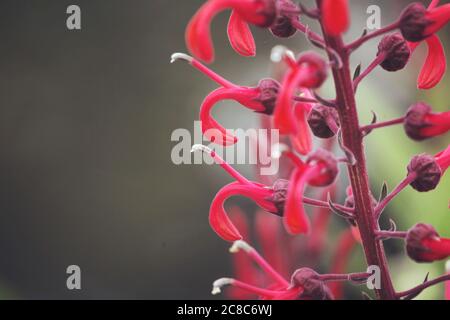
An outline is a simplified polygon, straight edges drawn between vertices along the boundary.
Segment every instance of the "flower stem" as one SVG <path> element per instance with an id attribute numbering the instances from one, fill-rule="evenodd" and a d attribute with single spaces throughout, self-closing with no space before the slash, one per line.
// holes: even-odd
<path id="1" fill-rule="evenodd" d="M 346 49 L 350 52 L 354 51 L 357 49 L 366 42 L 376 37 L 380 36 L 384 34 L 392 31 L 398 28 L 401 22 L 397 21 L 383 28 L 377 30 L 373 32 L 367 34 L 361 37 L 348 45 L 347 45 Z"/>
<path id="2" fill-rule="evenodd" d="M 375 129 L 381 128 L 394 125 L 401 124 L 404 122 L 405 118 L 403 117 L 399 118 L 398 118 L 383 122 L 371 124 L 366 126 L 361 127 L 361 131 L 363 132 L 367 132 L 372 130 Z"/>
<path id="3" fill-rule="evenodd" d="M 341 68 L 333 68 L 333 74 L 337 98 L 336 100 L 337 110 L 339 114 L 343 143 L 353 154 L 356 160 L 356 165 L 348 164 L 348 171 L 355 201 L 355 217 L 360 233 L 367 263 L 370 266 L 374 265 L 380 267 L 381 277 L 381 287 L 375 290 L 378 298 L 381 299 L 393 300 L 397 298 L 392 283 L 385 255 L 383 244 L 376 237 L 376 232 L 379 228 L 378 223 L 374 218 L 371 196 L 363 144 L 363 136 L 360 130 L 356 103 L 352 78 L 350 68 L 350 52 L 344 43 L 341 36 L 331 36 L 326 33 L 322 25 L 326 45 L 331 48 L 340 55 L 343 64 Z M 319 8 L 321 5 L 322 0 L 316 0 Z M 331 54 L 328 58 L 332 59 Z M 354 48 L 358 47 L 354 44 Z"/>
<path id="4" fill-rule="evenodd" d="M 368 67 L 354 80 L 354 91 L 356 92 L 359 85 L 362 80 L 367 76 L 378 66 L 386 59 L 387 54 L 386 52 L 382 52 L 382 53 L 378 55 Z"/>

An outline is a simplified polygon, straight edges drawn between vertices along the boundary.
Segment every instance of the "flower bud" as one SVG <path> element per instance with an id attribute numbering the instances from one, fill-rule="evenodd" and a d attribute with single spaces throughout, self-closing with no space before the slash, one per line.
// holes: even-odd
<path id="1" fill-rule="evenodd" d="M 319 274 L 313 270 L 309 268 L 302 268 L 295 271 L 292 277 L 291 281 L 293 286 L 303 288 L 303 291 L 299 298 L 305 299 L 316 300 L 332 300 L 333 298 L 330 290 L 321 279 Z"/>
<path id="2" fill-rule="evenodd" d="M 332 153 L 323 149 L 319 149 L 311 154 L 308 159 L 308 165 L 312 165 L 315 164 L 321 168 L 320 173 L 315 177 L 309 180 L 309 184 L 313 186 L 327 186 L 332 184 L 335 180 L 339 172 L 337 160 Z"/>
<path id="3" fill-rule="evenodd" d="M 275 108 L 278 95 L 280 87 L 280 84 L 276 80 L 270 79 L 263 79 L 259 82 L 258 87 L 261 93 L 257 99 L 265 108 L 265 110 L 261 112 L 268 115 L 272 115 Z"/>
<path id="4" fill-rule="evenodd" d="M 280 179 L 276 180 L 272 187 L 273 191 L 273 194 L 271 198 L 266 200 L 273 202 L 275 206 L 278 210 L 279 211 L 275 213 L 273 213 L 283 217 L 288 190 L 289 185 L 290 181 L 283 179 Z"/>
<path id="5" fill-rule="evenodd" d="M 420 192 L 426 192 L 435 189 L 439 183 L 442 175 L 441 169 L 435 158 L 432 156 L 423 154 L 413 157 L 410 163 L 407 168 L 409 174 L 416 173 L 417 175 L 416 179 L 412 182 L 410 184 L 414 189 Z"/>
<path id="6" fill-rule="evenodd" d="M 409 257 L 417 262 L 431 262 L 447 258 L 450 254 L 450 239 L 441 238 L 433 226 L 429 225 L 430 224 L 418 223 L 407 232 L 406 240 L 406 250 Z"/>
<path id="7" fill-rule="evenodd" d="M 437 113 L 433 113 L 431 106 L 421 102 L 411 106 L 407 112 L 404 123 L 404 128 L 407 135 L 414 140 L 421 141 L 447 132 L 450 128 L 450 112 Z"/>
<path id="8" fill-rule="evenodd" d="M 273 24 L 271 25 L 270 30 L 272 34 L 278 37 L 284 38 L 288 38 L 292 36 L 296 33 L 297 29 L 292 25 L 291 20 L 294 19 L 298 19 L 299 14 L 291 12 L 296 11 L 297 7 L 291 0 L 279 0 L 278 3 L 279 8 L 278 15 Z"/>
<path id="9" fill-rule="evenodd" d="M 264 17 L 261 22 L 258 22 L 254 24 L 256 25 L 263 28 L 267 28 L 271 26 L 274 22 L 276 20 L 277 14 L 277 9 L 276 0 L 254 0 L 256 5 L 260 6 L 259 7 L 259 11 L 258 9 L 257 14 Z"/>
<path id="10" fill-rule="evenodd" d="M 335 130 L 340 127 L 340 123 L 338 114 L 337 109 L 321 105 L 315 105 L 310 112 L 308 116 L 308 123 L 314 135 L 320 138 L 326 139 L 335 136 L 336 132 Z"/>
<path id="11" fill-rule="evenodd" d="M 418 42 L 423 40 L 430 35 L 425 34 L 426 28 L 432 23 L 427 18 L 426 14 L 428 10 L 420 3 L 416 2 L 409 5 L 403 12 L 400 19 L 400 29 L 403 36 L 406 40 L 413 42 Z"/>
<path id="12" fill-rule="evenodd" d="M 406 40 L 398 33 L 393 34 L 385 36 L 379 44 L 377 56 L 384 53 L 386 57 L 382 63 L 380 64 L 382 68 L 388 71 L 392 72 L 400 70 L 404 68 L 408 62 L 411 54 L 411 51 Z"/>

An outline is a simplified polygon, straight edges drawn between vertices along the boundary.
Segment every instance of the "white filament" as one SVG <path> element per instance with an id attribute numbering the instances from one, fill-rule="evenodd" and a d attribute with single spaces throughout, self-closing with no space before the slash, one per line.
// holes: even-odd
<path id="1" fill-rule="evenodd" d="M 237 240 L 239 241 L 235 241 L 228 251 L 231 253 L 237 253 L 241 250 L 246 251 L 244 252 L 249 252 L 254 249 L 246 242 L 242 240 Z"/>
<path id="2" fill-rule="evenodd" d="M 214 151 L 213 150 L 206 146 L 199 144 L 194 144 L 191 149 L 191 153 L 199 151 L 205 152 L 209 154 L 210 154 Z"/>
<path id="3" fill-rule="evenodd" d="M 274 47 L 273 47 L 271 51 L 271 55 L 270 58 L 272 62 L 277 63 L 281 62 L 284 57 L 287 56 L 294 60 L 295 60 L 295 56 L 293 52 L 285 47 L 286 46 L 278 45 Z"/>
<path id="4" fill-rule="evenodd" d="M 234 280 L 230 278 L 220 278 L 213 283 L 212 295 L 216 295 L 221 293 L 222 286 L 223 287 L 232 284 Z"/>
<path id="5" fill-rule="evenodd" d="M 289 150 L 289 147 L 285 144 L 281 143 L 277 143 L 272 146 L 271 157 L 274 159 L 280 159 L 283 153 L 284 152 Z"/>
<path id="6" fill-rule="evenodd" d="M 178 60 L 183 60 L 189 62 L 187 63 L 191 63 L 193 60 L 194 59 L 190 56 L 184 53 L 174 53 L 171 55 L 171 59 L 170 63 L 173 63 L 177 61 Z"/>

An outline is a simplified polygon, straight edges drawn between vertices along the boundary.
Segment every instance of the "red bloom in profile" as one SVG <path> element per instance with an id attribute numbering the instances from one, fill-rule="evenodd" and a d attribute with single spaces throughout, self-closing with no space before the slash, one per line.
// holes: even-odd
<path id="1" fill-rule="evenodd" d="M 307 184 L 314 186 L 326 186 L 333 183 L 338 173 L 337 162 L 331 153 L 320 148 L 318 151 L 311 155 L 306 163 L 291 153 L 286 154 L 291 157 L 297 166 L 292 173 L 288 190 L 284 212 L 284 220 L 286 229 L 292 234 L 302 234 L 308 232 L 310 223 L 303 206 L 303 198 L 304 190 Z"/>
<path id="2" fill-rule="evenodd" d="M 419 75 L 417 82 L 418 88 L 426 90 L 434 87 L 441 81 L 445 74 L 447 65 L 445 53 L 444 48 L 439 38 L 436 34 L 434 34 L 424 40 L 426 42 L 428 49 L 428 53 L 425 61 Z M 423 41 L 421 42 L 410 42 L 408 43 L 412 53 Z M 440 0 L 433 0 L 427 10 L 433 10 L 438 4 Z"/>
<path id="3" fill-rule="evenodd" d="M 307 116 L 312 106 L 308 103 L 294 103 L 293 98 L 299 89 L 305 95 L 309 94 L 309 89 L 317 88 L 321 86 L 327 77 L 327 65 L 323 59 L 315 53 L 309 52 L 302 55 L 296 61 L 288 50 L 283 55 L 285 61 L 289 67 L 282 83 L 274 113 L 274 126 L 280 130 L 280 134 L 289 135 L 293 144 L 295 149 L 300 153 L 305 155 L 311 151 L 312 145 L 312 139 L 310 130 L 307 121 Z"/>
<path id="4" fill-rule="evenodd" d="M 441 238 L 434 228 L 431 225 L 421 223 L 417 224 L 409 230 L 405 239 L 407 252 L 409 257 L 417 262 L 431 262 L 444 259 L 450 256 L 450 239 L 445 238 Z"/>
<path id="5" fill-rule="evenodd" d="M 232 10 L 228 26 L 228 36 L 233 49 L 240 54 L 246 56 L 255 56 L 255 43 L 248 24 L 256 25 L 262 27 L 268 27 L 275 21 L 277 13 L 276 4 L 276 0 L 208 0 L 197 12 L 190 21 L 186 31 L 186 42 L 189 49 L 192 54 L 205 62 L 210 63 L 214 60 L 214 50 L 211 38 L 210 25 L 214 17 L 219 13 L 227 9 Z"/>
<path id="6" fill-rule="evenodd" d="M 224 100 L 233 100 L 239 103 L 249 109 L 256 112 L 266 114 L 272 114 L 275 107 L 275 102 L 277 98 L 279 87 L 279 83 L 272 79 L 264 79 L 260 81 L 257 87 L 253 87 L 239 86 L 232 83 L 205 66 L 195 59 L 183 53 L 176 53 L 172 55 L 172 62 L 180 59 L 186 61 L 201 72 L 220 85 L 221 87 L 210 93 L 204 100 L 201 106 L 200 111 L 201 128 L 203 133 L 208 140 L 215 143 L 223 145 L 231 145 L 237 143 L 237 138 L 215 120 L 211 114 L 212 110 L 217 103 Z"/>
<path id="7" fill-rule="evenodd" d="M 410 138 L 419 141 L 423 140 L 444 134 L 450 130 L 450 111 L 435 113 L 430 106 L 424 103 L 417 103 L 409 108 L 404 121 L 404 125 L 405 131 Z"/>
<path id="8" fill-rule="evenodd" d="M 323 25 L 325 30 L 328 34 L 333 36 L 337 36 L 346 31 L 350 24 L 350 17 L 348 0 L 323 0 L 321 9 L 322 19 Z"/>
<path id="9" fill-rule="evenodd" d="M 449 167 L 450 165 L 450 144 L 445 150 L 435 155 L 435 159 L 441 170 L 443 175 Z"/>

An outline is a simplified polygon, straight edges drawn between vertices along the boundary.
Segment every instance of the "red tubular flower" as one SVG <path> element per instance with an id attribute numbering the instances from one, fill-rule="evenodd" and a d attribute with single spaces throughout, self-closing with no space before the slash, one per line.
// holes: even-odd
<path id="1" fill-rule="evenodd" d="M 280 215 L 279 210 L 273 200 L 274 198 L 275 190 L 259 183 L 250 181 L 244 177 L 234 169 L 212 150 L 202 145 L 194 145 L 191 151 L 202 151 L 208 153 L 229 175 L 233 177 L 236 181 L 225 186 L 217 193 L 211 204 L 209 216 L 209 221 L 212 228 L 220 237 L 227 241 L 236 241 L 244 238 L 228 216 L 224 208 L 224 203 L 229 197 L 238 195 L 247 197 L 253 200 L 263 209 L 269 212 Z"/>
<path id="2" fill-rule="evenodd" d="M 293 172 L 290 181 L 284 211 L 284 221 L 286 229 L 292 234 L 303 234 L 309 232 L 309 220 L 305 212 L 303 205 L 303 198 L 304 190 L 307 184 L 314 186 L 326 186 L 333 183 L 338 173 L 337 162 L 330 152 L 320 149 L 317 152 L 311 155 L 305 164 L 293 154 L 288 154 L 295 162 L 297 166 Z"/>
<path id="3" fill-rule="evenodd" d="M 423 140 L 444 134 L 450 130 L 450 111 L 435 113 L 430 106 L 424 103 L 417 103 L 409 108 L 404 121 L 404 125 L 405 131 L 410 138 L 419 141 Z"/>
<path id="4" fill-rule="evenodd" d="M 322 16 L 322 20 L 324 28 L 327 33 L 332 36 L 337 36 L 346 31 L 350 24 L 350 17 L 348 0 L 323 0 L 321 10 Z"/>
<path id="5" fill-rule="evenodd" d="M 441 81 L 445 74 L 447 66 L 445 53 L 444 48 L 438 36 L 434 34 L 425 40 L 428 48 L 428 52 L 427 56 L 420 73 L 417 82 L 418 88 L 425 90 L 430 89 L 434 87 Z M 412 52 L 419 46 L 421 42 L 408 42 L 409 46 Z M 433 10 L 438 5 L 439 1 L 437 0 L 433 0 L 427 10 Z"/>
<path id="6" fill-rule="evenodd" d="M 441 238 L 434 228 L 431 225 L 420 223 L 417 224 L 408 231 L 405 241 L 406 241 L 406 249 L 409 257 L 417 262 L 431 262 L 444 259 L 450 256 L 450 239 L 445 238 Z"/>
<path id="7" fill-rule="evenodd" d="M 209 141 L 226 146 L 236 144 L 237 138 L 231 134 L 228 130 L 223 127 L 212 117 L 211 112 L 215 105 L 219 102 L 225 100 L 234 100 L 249 109 L 256 112 L 266 114 L 272 114 L 275 107 L 275 103 L 278 95 L 278 91 L 280 86 L 278 82 L 272 79 L 262 79 L 256 87 L 239 86 L 225 79 L 195 59 L 183 53 L 174 53 L 171 59 L 172 63 L 178 60 L 184 60 L 215 82 L 221 86 L 209 94 L 204 100 L 201 106 L 200 112 L 201 128 L 204 135 Z"/>
<path id="8" fill-rule="evenodd" d="M 307 103 L 293 103 L 292 98 L 298 89 L 302 89 L 303 94 L 309 95 L 308 89 L 316 88 L 320 87 L 325 80 L 327 75 L 327 67 L 325 62 L 321 57 L 316 54 L 311 52 L 304 54 L 296 61 L 291 55 L 286 52 L 283 57 L 290 68 L 285 75 L 278 97 L 274 113 L 274 126 L 280 130 L 280 134 L 289 135 L 296 150 L 302 154 L 307 154 L 311 151 L 312 145 L 312 140 L 311 135 L 307 121 L 307 116 L 312 106 Z"/>
<path id="9" fill-rule="evenodd" d="M 450 165 L 450 144 L 445 150 L 435 155 L 435 159 L 441 170 L 443 175 L 449 167 Z"/>
<path id="10" fill-rule="evenodd" d="M 255 56 L 255 46 L 253 37 L 249 28 L 248 23 L 262 27 L 268 27 L 275 21 L 277 13 L 276 4 L 276 0 L 209 0 L 200 8 L 190 21 L 186 31 L 186 43 L 191 53 L 205 62 L 210 63 L 214 60 L 214 50 L 211 37 L 210 26 L 213 18 L 219 13 L 227 9 L 232 9 L 232 13 L 230 19 L 228 27 L 228 34 L 231 45 L 239 54 L 246 56 Z"/>

